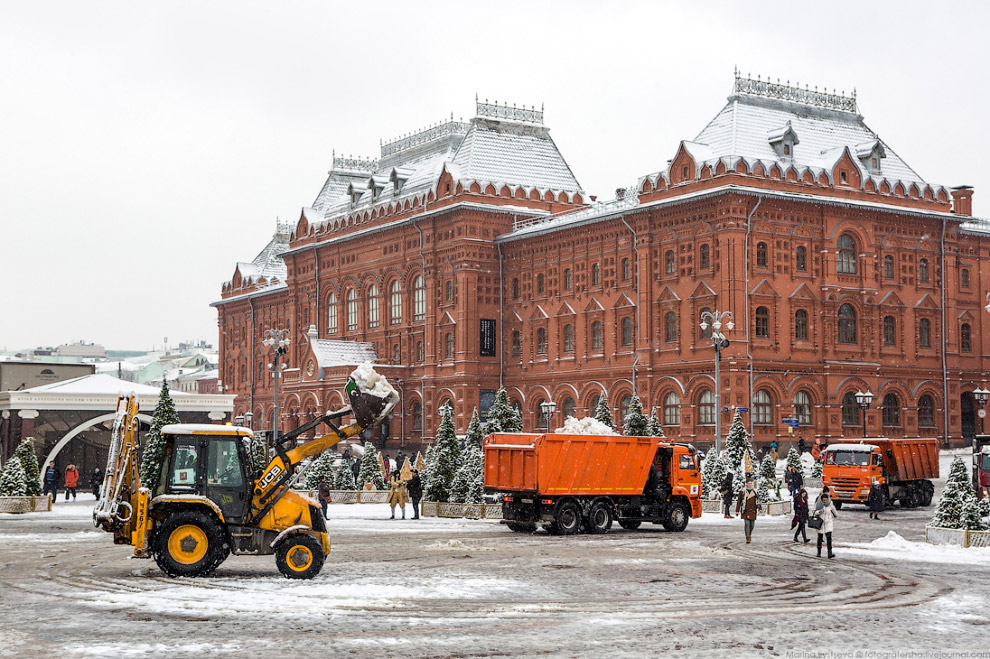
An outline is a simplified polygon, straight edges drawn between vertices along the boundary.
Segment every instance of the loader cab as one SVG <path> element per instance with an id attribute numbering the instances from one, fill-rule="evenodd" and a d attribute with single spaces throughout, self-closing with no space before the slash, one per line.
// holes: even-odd
<path id="1" fill-rule="evenodd" d="M 217 504 L 228 522 L 238 523 L 248 515 L 252 494 L 252 483 L 250 469 L 250 457 L 241 438 L 251 436 L 251 431 L 245 428 L 202 424 L 176 424 L 163 427 L 162 434 L 166 441 L 166 454 L 158 493 L 168 495 L 188 495 L 205 497 Z"/>

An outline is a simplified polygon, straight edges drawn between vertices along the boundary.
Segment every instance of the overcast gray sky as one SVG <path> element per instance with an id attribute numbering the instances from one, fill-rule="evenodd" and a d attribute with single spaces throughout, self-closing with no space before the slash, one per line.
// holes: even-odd
<path id="1" fill-rule="evenodd" d="M 692 139 L 719 110 L 731 89 L 734 70 L 856 92 L 868 125 L 926 180 L 945 185 L 973 184 L 976 215 L 986 215 L 990 197 L 986 119 L 990 61 L 986 49 L 989 12 L 985 3 L 913 2 L 806 3 L 430 2 L 72 2 L 4 2 L 0 9 L 0 233 L 4 282 L 0 290 L 0 346 L 13 349 L 84 339 L 115 348 L 141 349 L 189 338 L 217 341 L 216 313 L 210 306 L 238 262 L 252 259 L 268 240 L 278 217 L 292 220 L 315 199 L 330 166 L 331 153 L 375 156 L 380 142 L 450 116 L 472 117 L 474 97 L 546 106 L 546 125 L 585 189 L 604 198 L 665 165 L 681 139 Z"/>

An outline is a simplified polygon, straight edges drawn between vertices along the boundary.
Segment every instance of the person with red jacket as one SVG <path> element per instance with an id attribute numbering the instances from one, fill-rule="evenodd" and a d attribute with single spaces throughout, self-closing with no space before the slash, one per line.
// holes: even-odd
<path id="1" fill-rule="evenodd" d="M 70 493 L 74 502 L 76 499 L 76 490 L 79 478 L 79 473 L 74 464 L 69 464 L 65 472 L 65 497 L 68 502 Z"/>

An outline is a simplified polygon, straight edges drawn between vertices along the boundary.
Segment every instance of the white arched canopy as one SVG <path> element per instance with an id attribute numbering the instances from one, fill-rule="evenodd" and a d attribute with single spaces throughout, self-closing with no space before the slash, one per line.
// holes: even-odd
<path id="1" fill-rule="evenodd" d="M 45 468 L 72 439 L 82 432 L 98 424 L 116 418 L 116 413 L 108 413 L 93 418 L 80 424 L 65 434 L 53 448 L 46 457 L 40 470 L 39 482 L 43 479 Z M 152 416 L 140 413 L 136 417 L 150 425 L 152 421 Z"/>

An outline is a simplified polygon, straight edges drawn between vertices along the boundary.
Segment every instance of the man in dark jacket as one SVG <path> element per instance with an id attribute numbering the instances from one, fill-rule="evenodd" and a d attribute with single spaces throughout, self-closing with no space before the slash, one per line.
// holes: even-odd
<path id="1" fill-rule="evenodd" d="M 45 472 L 43 480 L 43 495 L 50 493 L 52 494 L 53 504 L 57 496 L 57 492 L 60 480 L 60 475 L 59 471 L 56 467 L 54 461 L 50 461 L 49 465 Z"/>
<path id="2" fill-rule="evenodd" d="M 803 454 L 806 449 L 805 440 L 802 435 L 799 439 L 798 444 L 798 452 L 799 454 Z"/>
<path id="3" fill-rule="evenodd" d="M 720 494 L 722 495 L 723 501 L 724 517 L 730 519 L 734 516 L 731 513 L 731 507 L 733 496 L 733 474 L 730 470 L 723 479 L 719 487 Z"/>
<path id="4" fill-rule="evenodd" d="M 101 486 L 103 482 L 103 474 L 99 467 L 96 467 L 91 474 L 90 484 L 95 497 L 99 498 Z"/>
<path id="5" fill-rule="evenodd" d="M 795 468 L 792 477 L 792 486 L 795 492 L 799 492 L 803 486 L 803 476 L 801 471 Z"/>
<path id="6" fill-rule="evenodd" d="M 352 461 L 350 466 L 355 480 L 357 480 L 360 473 L 361 463 L 361 459 L 355 456 Z"/>
<path id="7" fill-rule="evenodd" d="M 330 501 L 330 486 L 325 475 L 322 475 L 320 479 L 318 487 L 318 494 L 324 519 L 329 519 L 328 514 L 328 505 Z"/>
<path id="8" fill-rule="evenodd" d="M 884 511 L 884 499 L 882 490 L 878 479 L 874 478 L 868 495 L 868 508 L 870 512 L 869 517 L 879 521 L 878 513 Z"/>
<path id="9" fill-rule="evenodd" d="M 413 508 L 413 520 L 419 519 L 419 506 L 423 491 L 418 469 L 411 469 L 412 478 L 407 483 L 407 489 Z"/>

